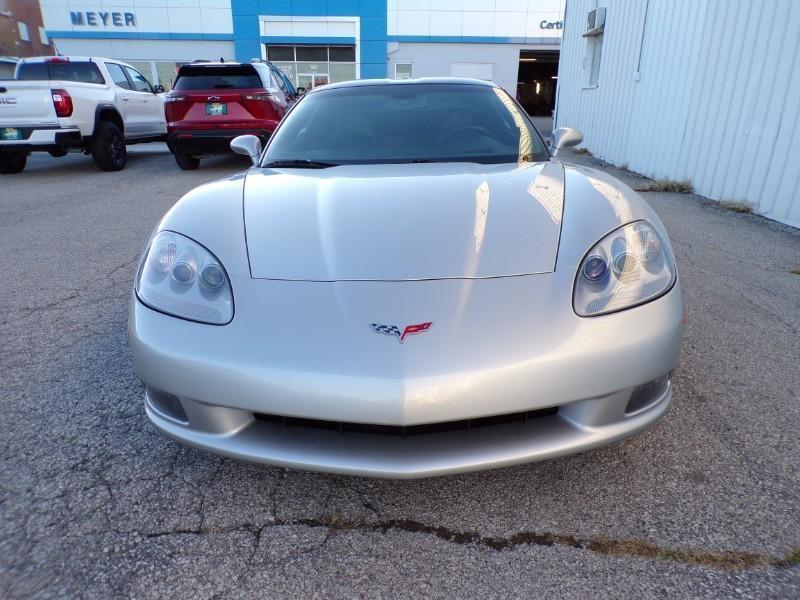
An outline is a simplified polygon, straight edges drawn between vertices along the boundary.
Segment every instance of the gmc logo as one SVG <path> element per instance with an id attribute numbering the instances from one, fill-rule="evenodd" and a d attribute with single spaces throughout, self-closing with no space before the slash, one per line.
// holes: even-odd
<path id="1" fill-rule="evenodd" d="M 0 105 L 16 105 L 18 100 L 14 97 L 0 97 Z"/>

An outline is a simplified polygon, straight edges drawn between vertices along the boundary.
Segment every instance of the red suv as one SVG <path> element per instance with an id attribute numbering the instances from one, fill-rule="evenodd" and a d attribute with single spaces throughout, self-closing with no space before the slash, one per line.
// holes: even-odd
<path id="1" fill-rule="evenodd" d="M 168 144 L 180 168 L 188 170 L 198 168 L 200 155 L 229 152 L 230 141 L 238 135 L 249 134 L 259 136 L 264 144 L 288 109 L 297 97 L 297 93 L 286 78 L 273 65 L 264 62 L 244 63 L 222 63 L 196 62 L 180 67 L 173 89 L 165 97 L 165 108 L 168 132 Z"/>

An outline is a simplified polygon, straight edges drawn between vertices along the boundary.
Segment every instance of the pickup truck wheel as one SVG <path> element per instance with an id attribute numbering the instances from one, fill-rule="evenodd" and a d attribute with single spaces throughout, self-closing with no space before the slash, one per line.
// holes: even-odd
<path id="1" fill-rule="evenodd" d="M 197 169 L 199 165 L 200 159 L 194 156 L 176 151 L 174 153 L 175 159 L 179 167 L 184 170 L 192 170 Z"/>
<path id="2" fill-rule="evenodd" d="M 0 173 L 5 174 L 11 174 L 18 173 L 24 170 L 27 160 L 27 153 L 23 151 L 0 151 Z"/>
<path id="3" fill-rule="evenodd" d="M 122 134 L 118 127 L 113 123 L 108 121 L 102 121 L 97 124 L 91 144 L 91 153 L 96 164 L 101 170 L 108 171 L 118 171 L 123 169 L 126 163 L 127 156 L 125 142 Z"/>

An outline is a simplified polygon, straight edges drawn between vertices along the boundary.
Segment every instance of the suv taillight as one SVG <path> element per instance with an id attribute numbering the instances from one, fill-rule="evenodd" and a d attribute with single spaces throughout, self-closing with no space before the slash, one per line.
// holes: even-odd
<path id="1" fill-rule="evenodd" d="M 255 94 L 244 94 L 241 96 L 243 100 L 248 101 L 254 101 L 269 102 L 272 98 L 271 94 L 267 93 L 259 93 Z"/>
<path id="2" fill-rule="evenodd" d="M 273 96 L 268 93 L 255 93 L 251 94 L 241 94 L 242 104 L 253 117 L 259 119 L 271 119 L 280 120 L 273 105 Z"/>
<path id="3" fill-rule="evenodd" d="M 52 98 L 56 113 L 58 118 L 70 117 L 73 112 L 73 105 L 72 98 L 66 90 L 58 89 L 54 89 L 52 92 Z"/>
<path id="4" fill-rule="evenodd" d="M 186 96 L 172 95 L 167 95 L 164 97 L 165 107 L 165 114 L 168 122 L 172 122 L 180 120 L 185 116 L 189 106 L 187 102 L 188 98 Z"/>

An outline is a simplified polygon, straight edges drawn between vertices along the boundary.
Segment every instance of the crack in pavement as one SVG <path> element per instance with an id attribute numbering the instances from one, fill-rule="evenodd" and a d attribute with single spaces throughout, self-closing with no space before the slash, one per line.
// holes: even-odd
<path id="1" fill-rule="evenodd" d="M 258 526 L 251 524 L 217 530 L 181 529 L 150 533 L 143 537 L 150 539 L 173 535 L 201 535 L 217 533 L 248 532 L 256 537 L 256 549 L 264 529 L 281 526 L 303 526 L 313 528 L 325 527 L 330 531 L 321 543 L 295 556 L 315 551 L 325 545 L 331 537 L 340 532 L 386 533 L 392 531 L 431 535 L 450 543 L 480 547 L 493 551 L 505 551 L 527 546 L 570 547 L 605 556 L 629 557 L 654 560 L 668 561 L 729 571 L 742 571 L 765 567 L 786 568 L 800 566 L 800 547 L 795 548 L 781 557 L 772 556 L 764 553 L 740 551 L 709 551 L 663 547 L 646 540 L 632 539 L 616 539 L 601 537 L 581 538 L 570 534 L 524 531 L 505 537 L 484 536 L 474 531 L 458 531 L 442 526 L 435 526 L 408 519 L 393 519 L 373 522 L 341 520 L 335 517 L 323 518 L 304 518 L 284 521 L 278 520 Z"/>
<path id="2" fill-rule="evenodd" d="M 4 326 L 19 321 L 25 320 L 38 313 L 49 311 L 60 308 L 71 301 L 79 298 L 88 297 L 94 292 L 101 291 L 105 289 L 96 285 L 109 280 L 115 283 L 113 278 L 116 273 L 123 270 L 128 269 L 132 270 L 134 265 L 138 263 L 138 255 L 136 258 L 123 262 L 97 278 L 87 282 L 77 289 L 68 290 L 67 295 L 40 305 L 28 306 L 24 306 L 14 309 L 10 315 L 0 322 L 0 326 Z M 76 304 L 71 307 L 76 308 L 89 304 L 93 304 L 94 300 L 86 304 Z"/>

